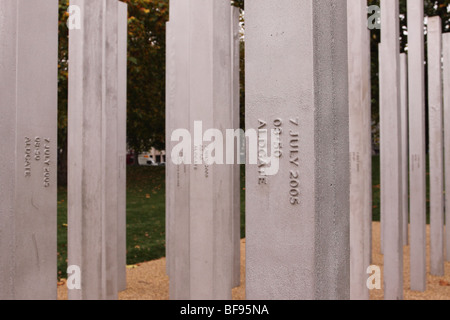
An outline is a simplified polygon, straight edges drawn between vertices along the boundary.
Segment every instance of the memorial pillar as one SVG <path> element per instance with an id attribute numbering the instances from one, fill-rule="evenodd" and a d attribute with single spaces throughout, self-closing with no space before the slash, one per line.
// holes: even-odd
<path id="1" fill-rule="evenodd" d="M 16 300 L 41 300 L 56 299 L 57 253 L 57 142 L 57 93 L 58 37 L 58 0 L 5 0 L 0 2 L 0 124 L 1 143 L 0 170 L 0 299 Z"/>
<path id="2" fill-rule="evenodd" d="M 272 153 L 272 161 L 269 165 L 260 153 L 258 166 L 246 164 L 246 299 L 350 299 L 350 223 L 349 190 L 350 186 L 348 77 L 347 14 L 347 1 L 339 0 L 317 1 L 313 0 L 289 1 L 249 0 L 246 4 L 246 130 L 252 128 L 258 132 L 259 146 L 270 146 L 267 153 Z M 265 132 L 269 135 L 273 129 L 275 141 L 268 141 Z"/>
<path id="3" fill-rule="evenodd" d="M 78 5 L 81 10 L 81 29 L 69 30 L 69 82 L 68 165 L 68 265 L 79 266 L 81 273 L 81 289 L 74 288 L 68 291 L 69 299 L 73 300 L 84 299 L 92 300 L 107 299 L 117 299 L 118 289 L 117 283 L 118 257 L 118 157 L 109 155 L 117 155 L 118 143 L 117 137 L 118 121 L 118 0 L 72 0 L 70 5 Z"/>
<path id="4" fill-rule="evenodd" d="M 408 103 L 409 107 L 408 111 L 409 121 L 409 169 L 410 216 L 411 224 L 410 235 L 410 276 L 411 290 L 416 291 L 426 291 L 426 185 L 425 118 L 425 71 L 424 66 L 425 56 L 424 45 L 424 5 L 423 0 L 407 0 L 408 26 Z"/>
<path id="5" fill-rule="evenodd" d="M 371 246 L 370 242 L 372 206 L 372 170 L 371 166 L 372 160 L 371 134 L 370 67 L 371 69 L 369 44 L 370 39 L 367 29 L 367 0 L 357 0 L 347 7 L 348 12 L 349 82 L 349 112 L 350 170 L 351 174 L 350 191 L 350 249 L 351 299 L 369 299 L 369 291 L 366 284 L 367 278 L 367 272 L 371 259 Z"/>
<path id="6" fill-rule="evenodd" d="M 444 170 L 443 163 L 444 159 L 443 150 L 443 108 L 442 101 L 443 97 L 442 90 L 442 25 L 440 16 L 438 16 L 428 18 L 428 95 L 429 103 L 428 107 L 429 119 L 429 131 L 430 191 L 430 245 L 431 267 L 430 274 L 437 276 L 444 276 Z"/>
<path id="7" fill-rule="evenodd" d="M 385 300 L 396 300 L 403 299 L 403 240 L 402 236 L 403 224 L 402 206 L 401 137 L 400 61 L 399 34 L 399 0 L 381 0 L 381 40 L 383 45 L 380 69 L 381 73 L 380 83 L 384 84 L 382 91 L 383 100 L 381 104 L 380 117 L 381 127 L 383 131 L 380 148 L 381 156 L 382 178 L 381 184 L 382 192 L 383 223 L 384 268 Z"/>

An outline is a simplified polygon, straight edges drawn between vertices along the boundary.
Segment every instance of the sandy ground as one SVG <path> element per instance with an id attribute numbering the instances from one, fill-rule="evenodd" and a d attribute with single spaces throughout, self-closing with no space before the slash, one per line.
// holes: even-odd
<path id="1" fill-rule="evenodd" d="M 169 280 L 165 268 L 165 258 L 157 260 L 127 267 L 127 278 L 128 288 L 123 292 L 119 293 L 119 300 L 167 300 L 169 297 Z M 404 296 L 405 300 L 450 300 L 450 262 L 446 262 L 445 269 L 446 277 L 437 277 L 427 274 L 427 290 L 424 292 L 413 292 L 410 290 L 409 269 L 409 246 L 404 247 Z M 245 300 L 245 238 L 241 242 L 241 283 L 240 287 L 233 289 L 233 300 Z M 383 267 L 383 257 L 380 253 L 380 224 L 374 221 L 373 226 L 373 264 Z M 64 280 L 58 285 L 58 299 L 64 300 L 67 299 L 67 288 Z M 383 290 L 372 290 L 370 294 L 371 300 L 376 300 L 383 299 Z M 428 257 L 428 267 L 429 269 L 429 255 Z M 429 242 L 427 251 L 429 252 Z M 427 234 L 429 233 L 429 229 L 427 229 Z"/>
<path id="2" fill-rule="evenodd" d="M 445 262 L 445 277 L 438 277 L 429 275 L 430 265 L 430 258 L 429 254 L 430 250 L 429 245 L 429 224 L 427 227 L 427 290 L 424 292 L 414 292 L 410 290 L 410 246 L 404 246 L 404 300 L 450 300 L 450 262 Z M 380 252 L 380 223 L 373 223 L 373 264 L 380 266 L 383 270 L 383 256 Z M 370 293 L 371 300 L 379 300 L 384 298 L 383 290 L 372 290 Z"/>

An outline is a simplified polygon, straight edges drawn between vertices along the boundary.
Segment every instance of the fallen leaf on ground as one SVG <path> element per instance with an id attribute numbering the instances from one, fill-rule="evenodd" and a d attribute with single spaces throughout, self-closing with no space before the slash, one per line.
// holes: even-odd
<path id="1" fill-rule="evenodd" d="M 450 283 L 444 280 L 440 280 L 439 283 L 440 286 L 450 286 Z"/>

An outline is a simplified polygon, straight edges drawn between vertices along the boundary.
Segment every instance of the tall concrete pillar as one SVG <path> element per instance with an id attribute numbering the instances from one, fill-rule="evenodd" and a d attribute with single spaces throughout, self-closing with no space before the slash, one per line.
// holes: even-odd
<path id="1" fill-rule="evenodd" d="M 410 276 L 411 290 L 416 291 L 426 291 L 426 168 L 425 135 L 425 76 L 424 57 L 425 53 L 424 48 L 424 7 L 423 0 L 407 0 L 408 26 L 408 101 L 409 107 L 408 111 L 409 121 L 409 169 L 410 214 L 411 225 L 410 234 Z"/>
<path id="2" fill-rule="evenodd" d="M 446 261 L 450 261 L 450 168 L 450 99 L 450 33 L 443 34 L 443 45 L 444 65 L 443 74 L 444 96 L 444 125 L 445 141 L 444 139 L 445 147 L 445 186 L 445 203 L 446 225 L 445 229 L 446 231 L 445 235 L 446 243 Z"/>
<path id="3" fill-rule="evenodd" d="M 443 163 L 444 159 L 443 150 L 443 121 L 442 66 L 441 62 L 442 56 L 442 29 L 441 18 L 437 16 L 428 18 L 428 73 L 429 125 L 430 181 L 430 240 L 431 274 L 437 276 L 444 276 L 444 171 Z"/>
<path id="4" fill-rule="evenodd" d="M 165 122 L 166 130 L 165 141 L 166 149 L 170 156 L 166 158 L 165 179 L 165 244 L 166 266 L 166 274 L 169 275 L 171 255 L 170 257 L 170 253 L 170 222 L 171 206 L 172 198 L 170 197 L 170 193 L 172 189 L 169 184 L 170 174 L 170 170 L 169 166 L 173 163 L 170 160 L 171 131 L 170 129 L 171 119 L 169 119 L 170 111 L 173 107 L 170 103 L 169 97 L 170 97 L 172 88 L 168 87 L 170 86 L 171 77 L 173 74 L 173 70 L 170 74 L 171 69 L 170 68 L 171 62 L 169 52 L 173 52 L 173 48 L 171 40 L 171 36 L 170 21 L 166 22 L 166 90 L 165 105 L 166 109 L 165 116 Z"/>
<path id="5" fill-rule="evenodd" d="M 171 55 L 174 51 L 172 38 L 171 25 L 170 20 L 166 24 L 166 96 L 165 103 L 166 109 L 165 118 L 166 132 L 165 139 L 166 149 L 169 153 L 169 157 L 166 159 L 165 180 L 165 244 L 166 266 L 166 274 L 169 275 L 171 255 L 170 254 L 170 234 L 171 228 L 170 224 L 171 206 L 172 201 L 171 192 L 173 190 L 173 186 L 169 184 L 171 170 L 169 167 L 172 163 L 170 159 L 171 135 L 172 131 L 170 130 L 171 126 L 170 111 L 173 107 L 173 100 L 169 100 L 173 93 L 172 94 L 173 87 L 170 87 L 174 71 L 171 66 L 175 65 L 171 59 Z"/>
<path id="6" fill-rule="evenodd" d="M 234 147 L 235 154 L 232 166 L 233 167 L 232 186 L 233 222 L 232 226 L 233 246 L 233 287 L 239 287 L 241 278 L 240 269 L 240 264 L 241 254 L 240 249 L 241 227 L 241 200 L 240 193 L 241 189 L 240 185 L 240 165 L 236 159 L 240 159 L 240 151 L 238 148 Z M 232 98 L 232 108 L 231 112 L 232 118 L 232 128 L 236 130 L 240 129 L 240 9 L 236 7 L 232 7 L 231 14 L 231 48 L 232 52 L 231 56 Z"/>
<path id="7" fill-rule="evenodd" d="M 370 142 L 371 146 L 370 153 L 370 162 L 371 160 L 370 169 L 371 174 L 370 181 L 370 186 L 371 190 L 370 197 L 370 209 L 366 213 L 368 216 L 366 222 L 366 234 L 369 234 L 368 241 L 369 241 L 368 248 L 368 253 L 370 264 L 372 264 L 373 256 L 373 234 L 372 230 L 373 220 L 373 196 L 372 165 L 372 125 L 371 110 L 370 112 Z M 372 108 L 372 90 L 371 92 L 372 84 L 372 75 L 371 77 L 372 69 L 371 42 L 371 30 L 367 29 L 367 40 L 366 47 L 367 45 L 366 53 L 367 57 L 366 58 L 367 63 L 369 66 L 367 75 L 369 84 L 368 97 L 370 108 Z"/>
<path id="8" fill-rule="evenodd" d="M 357 0 L 348 6 L 348 28 L 349 94 L 350 170 L 351 174 L 350 189 L 350 259 L 351 299 L 369 299 L 369 291 L 366 285 L 367 277 L 367 269 L 370 265 L 371 255 L 371 246 L 370 241 L 372 208 L 371 133 L 370 70 L 370 50 L 369 46 L 370 40 L 367 30 L 367 0 Z"/>
<path id="9" fill-rule="evenodd" d="M 72 0 L 70 5 L 78 5 L 81 9 L 81 29 L 69 30 L 69 89 L 68 166 L 68 264 L 78 266 L 81 271 L 81 289 L 69 289 L 69 299 L 116 299 L 118 291 L 117 281 L 118 207 L 118 157 L 112 156 L 117 154 L 118 144 L 117 139 L 118 117 L 118 0 Z"/>
<path id="10" fill-rule="evenodd" d="M 386 109 L 385 105 L 386 101 L 383 95 L 384 87 L 387 85 L 381 80 L 383 79 L 384 65 L 382 61 L 385 57 L 384 46 L 381 41 L 378 46 L 378 51 L 379 59 L 378 57 L 379 69 L 379 108 L 380 124 L 379 122 L 380 130 L 380 150 L 384 140 L 385 140 L 387 122 L 383 121 L 384 117 L 384 113 Z M 385 229 L 384 225 L 385 221 L 384 215 L 385 209 L 385 205 L 384 201 L 380 201 L 380 253 L 384 255 L 384 233 Z M 385 175 L 385 167 L 381 165 L 384 161 L 384 157 L 387 154 L 381 152 L 380 156 L 380 199 L 384 199 L 384 194 L 385 190 L 382 186 L 384 181 L 386 180 Z"/>
<path id="11" fill-rule="evenodd" d="M 0 167 L 0 299 L 56 299 L 56 289 L 57 263 L 56 259 L 57 175 L 57 78 L 58 40 L 58 1 L 54 0 L 5 0 L 0 2 L 0 107 L 1 111 L 0 122 L 1 145 Z"/>
<path id="12" fill-rule="evenodd" d="M 170 299 L 231 299 L 231 289 L 233 282 L 233 209 L 233 166 L 224 165 L 224 158 L 207 150 L 214 150 L 212 142 L 220 142 L 220 137 L 216 135 L 219 130 L 224 138 L 226 130 L 233 128 L 232 67 L 231 7 L 229 2 L 225 0 L 207 2 L 199 0 L 172 0 L 170 10 L 170 22 L 168 26 L 167 77 L 167 134 L 170 156 L 167 174 L 167 194 L 168 242 L 168 271 L 170 279 Z M 193 144 L 182 154 L 177 146 L 184 138 L 179 129 L 193 139 Z M 174 161 L 181 158 L 192 161 L 187 163 Z M 215 154 L 216 162 L 208 163 Z"/>
<path id="13" fill-rule="evenodd" d="M 252 128 L 258 131 L 259 146 L 270 145 L 273 157 L 279 160 L 279 170 L 271 170 L 259 154 L 259 166 L 246 164 L 246 299 L 350 299 L 350 242 L 349 192 L 350 184 L 348 83 L 347 44 L 347 1 L 339 0 L 316 1 L 312 0 L 289 0 L 283 1 L 251 0 L 246 2 L 246 130 Z M 273 142 L 265 138 L 264 130 L 275 131 Z M 275 165 L 275 159 L 270 165 Z"/>
<path id="14" fill-rule="evenodd" d="M 402 204 L 401 137 L 400 61 L 399 34 L 399 0 L 381 0 L 381 39 L 383 46 L 380 69 L 382 69 L 380 83 L 384 84 L 382 91 L 383 100 L 381 105 L 383 109 L 380 113 L 381 126 L 384 131 L 381 141 L 381 166 L 383 171 L 381 184 L 382 192 L 383 223 L 384 245 L 384 278 L 385 300 L 403 299 L 403 240 L 402 233 L 403 227 Z"/>
<path id="15" fill-rule="evenodd" d="M 189 164 L 183 163 L 177 165 L 174 161 L 182 158 L 188 154 L 174 154 L 172 150 L 179 141 L 172 141 L 172 133 L 178 129 L 189 129 L 190 124 L 189 99 L 189 90 L 190 86 L 189 77 L 189 62 L 187 53 L 190 47 L 189 29 L 190 30 L 188 11 L 190 7 L 190 1 L 182 0 L 170 0 L 170 21 L 167 25 L 166 76 L 166 147 L 167 151 L 166 168 L 166 199 L 167 251 L 168 272 L 170 281 L 169 286 L 170 300 L 183 300 L 190 299 L 190 214 L 189 203 L 190 199 L 189 172 Z"/>
<path id="16" fill-rule="evenodd" d="M 118 153 L 118 217 L 118 238 L 117 242 L 118 266 L 118 290 L 122 291 L 126 289 L 126 199 L 126 166 L 127 144 L 127 50 L 128 28 L 128 7 L 126 3 L 120 2 L 118 4 L 118 96 L 118 124 L 117 131 Z"/>
<path id="17" fill-rule="evenodd" d="M 407 66 L 408 62 L 406 53 L 402 53 L 400 56 L 400 82 L 401 104 L 400 108 L 401 116 L 401 147 L 402 161 L 401 165 L 402 173 L 402 228 L 403 244 L 404 246 L 408 245 L 409 210 L 409 203 L 408 194 L 409 190 L 408 185 L 408 176 L 409 178 L 408 169 L 408 95 L 408 68 Z"/>
<path id="18" fill-rule="evenodd" d="M 231 6 L 228 0 L 205 1 L 201 0 L 190 0 L 189 10 L 185 12 L 189 19 L 189 71 L 190 89 L 189 94 L 190 132 L 194 134 L 193 153 L 194 165 L 189 167 L 190 177 L 190 283 L 191 299 L 231 299 L 233 249 L 232 226 L 233 217 L 232 192 L 232 183 L 233 171 L 231 166 L 209 162 L 212 158 L 212 153 L 208 155 L 208 151 L 214 139 L 221 139 L 215 135 L 219 130 L 222 134 L 233 126 L 231 112 L 232 108 L 231 91 Z M 211 140 L 207 137 L 211 134 Z M 223 159 L 216 159 L 223 162 Z"/>

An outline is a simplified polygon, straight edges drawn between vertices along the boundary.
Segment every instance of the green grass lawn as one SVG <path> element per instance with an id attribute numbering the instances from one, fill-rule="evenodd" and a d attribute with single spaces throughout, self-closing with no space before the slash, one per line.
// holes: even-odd
<path id="1" fill-rule="evenodd" d="M 376 156 L 372 157 L 372 187 L 373 185 L 372 192 L 372 204 L 373 208 L 372 211 L 373 221 L 380 221 L 380 161 L 379 156 Z"/>
<path id="2" fill-rule="evenodd" d="M 127 265 L 157 259 L 165 256 L 165 167 L 127 167 Z M 67 188 L 61 186 L 58 190 L 58 277 L 66 278 L 67 260 Z M 375 156 L 373 160 L 373 221 L 380 221 L 380 188 L 379 165 L 379 157 Z M 245 238 L 245 167 L 241 165 L 241 236 Z M 429 201 L 426 206 L 429 207 Z"/>
<path id="3" fill-rule="evenodd" d="M 134 264 L 140 262 L 153 260 L 165 256 L 165 167 L 128 167 L 127 174 L 127 264 Z"/>
<path id="4" fill-rule="evenodd" d="M 134 264 L 159 258 L 165 256 L 165 167 L 127 167 L 127 264 Z M 61 186 L 58 190 L 58 276 L 65 278 L 67 266 L 67 188 Z"/>
<path id="5" fill-rule="evenodd" d="M 57 216 L 57 251 L 58 273 L 58 278 L 66 278 L 67 262 L 67 187 L 58 187 L 58 202 L 57 207 L 58 211 Z"/>

